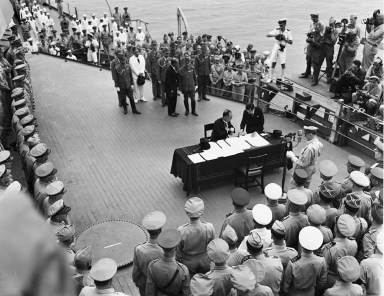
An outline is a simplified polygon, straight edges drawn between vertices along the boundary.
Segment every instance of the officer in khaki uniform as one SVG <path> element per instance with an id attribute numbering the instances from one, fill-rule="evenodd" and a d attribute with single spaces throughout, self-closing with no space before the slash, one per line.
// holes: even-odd
<path id="1" fill-rule="evenodd" d="M 109 296 L 123 296 L 127 295 L 121 292 L 116 292 L 112 285 L 112 277 L 116 274 L 117 270 L 117 263 L 112 259 L 108 258 L 104 258 L 97 261 L 92 267 L 90 271 L 90 276 L 94 281 L 95 287 L 86 286 L 80 292 L 79 296 L 94 296 L 98 295 Z"/>
<path id="2" fill-rule="evenodd" d="M 198 273 L 193 276 L 191 280 L 190 285 L 191 295 L 194 296 L 201 296 L 206 295 L 208 296 L 213 295 L 214 283 L 215 283 L 213 278 L 211 278 L 207 275 Z"/>
<path id="3" fill-rule="evenodd" d="M 44 143 L 39 143 L 30 150 L 30 154 L 35 160 L 32 167 L 32 171 L 29 173 L 32 175 L 28 176 L 31 178 L 32 186 L 30 189 L 33 194 L 33 188 L 36 178 L 35 172 L 38 167 L 44 163 L 48 161 L 48 155 L 50 154 L 51 150 L 46 147 L 48 146 Z M 27 163 L 27 169 L 30 164 Z"/>
<path id="4" fill-rule="evenodd" d="M 210 268 L 210 260 L 207 254 L 207 246 L 211 240 L 215 239 L 215 231 L 213 225 L 210 223 L 201 221 L 200 218 L 204 211 L 204 204 L 203 200 L 197 197 L 193 197 L 188 199 L 184 207 L 186 214 L 190 217 L 190 222 L 179 227 L 178 230 L 181 234 L 181 241 L 177 249 L 176 256 L 177 260 L 181 262 L 187 266 L 191 275 L 199 272 L 204 273 L 208 272 Z"/>
<path id="5" fill-rule="evenodd" d="M 249 295 L 254 295 L 259 296 L 257 295 L 269 296 L 273 296 L 274 294 L 271 288 L 267 286 L 259 284 L 259 283 L 263 281 L 265 277 L 265 270 L 263 264 L 258 260 L 254 259 L 250 259 L 244 262 L 244 266 L 246 266 L 250 268 L 256 279 L 256 284 L 254 289 L 250 291 L 252 293 Z"/>
<path id="6" fill-rule="evenodd" d="M 324 208 L 326 215 L 326 219 L 323 225 L 328 227 L 333 233 L 333 231 L 335 224 L 335 220 L 338 214 L 338 210 L 335 208 L 331 207 L 331 205 L 333 201 L 337 196 L 337 192 L 334 188 L 332 184 L 322 184 L 318 189 L 317 193 L 318 193 L 319 200 L 318 204 L 323 208 Z"/>
<path id="7" fill-rule="evenodd" d="M 281 186 L 275 183 L 270 183 L 265 187 L 264 192 L 267 198 L 267 205 L 270 209 L 272 213 L 272 220 L 268 226 L 269 229 L 276 220 L 280 221 L 281 220 L 285 217 L 286 209 L 285 205 L 281 204 L 278 203 L 278 201 L 282 196 L 282 190 Z"/>
<path id="8" fill-rule="evenodd" d="M 64 183 L 61 181 L 55 181 L 48 184 L 45 190 L 46 196 L 43 201 L 42 204 L 42 213 L 44 216 L 48 216 L 48 213 L 50 208 L 56 201 L 61 200 L 66 192 L 66 190 L 64 187 Z"/>
<path id="9" fill-rule="evenodd" d="M 64 254 L 70 266 L 73 267 L 74 265 L 75 253 L 73 249 L 75 240 L 75 226 L 71 224 L 67 224 L 69 225 L 66 225 L 62 228 L 56 233 L 56 237 L 59 242 L 59 246 L 61 247 Z"/>
<path id="10" fill-rule="evenodd" d="M 177 295 L 190 296 L 190 280 L 188 268 L 183 264 L 176 261 L 175 256 L 176 247 L 180 244 L 181 240 L 180 232 L 175 229 L 168 229 L 162 232 L 161 232 L 158 238 L 158 243 L 165 253 L 162 258 L 151 261 L 148 266 L 147 272 L 146 295 L 149 296 Z"/>
<path id="11" fill-rule="evenodd" d="M 373 193 L 379 190 L 383 189 L 383 179 L 384 173 L 383 168 L 377 167 L 373 167 L 375 168 L 370 169 L 370 175 L 369 173 L 370 183 L 370 193 L 372 197 L 372 193 Z"/>
<path id="12" fill-rule="evenodd" d="M 357 244 L 355 240 L 351 237 L 354 233 L 355 229 L 354 219 L 348 214 L 344 214 L 337 218 L 335 233 L 335 239 L 331 242 L 327 244 L 323 247 L 321 252 L 325 259 L 328 269 L 328 274 L 327 279 L 326 288 L 329 288 L 333 286 L 336 280 L 337 272 L 337 258 L 349 255 L 352 256 L 356 256 L 357 252 Z"/>
<path id="13" fill-rule="evenodd" d="M 319 191 L 320 193 L 320 187 L 323 185 L 327 185 L 327 187 L 333 188 L 335 197 L 336 199 L 340 193 L 340 187 L 341 185 L 333 181 L 332 178 L 337 174 L 338 170 L 338 169 L 335 163 L 329 160 L 324 160 L 319 163 L 320 178 L 323 180 L 321 184 L 313 194 L 313 203 L 319 204 L 320 202 Z"/>
<path id="14" fill-rule="evenodd" d="M 86 286 L 94 286 L 94 282 L 90 275 L 90 270 L 92 266 L 92 259 L 91 246 L 86 246 L 79 250 L 75 253 L 74 262 L 74 268 L 75 266 L 73 278 L 76 286 L 76 293 L 79 294 L 82 288 Z"/>
<path id="15" fill-rule="evenodd" d="M 147 269 L 148 265 L 151 261 L 163 257 L 163 249 L 158 245 L 157 240 L 158 236 L 161 232 L 166 220 L 165 214 L 159 211 L 155 211 L 149 213 L 143 218 L 142 225 L 148 232 L 150 236 L 149 241 L 142 244 L 137 245 L 134 250 L 134 254 L 132 274 L 132 279 L 133 281 L 139 289 L 140 295 L 144 296 L 146 295 L 145 291 L 147 279 Z"/>
<path id="16" fill-rule="evenodd" d="M 322 245 L 326 244 L 332 241 L 333 241 L 333 234 L 330 228 L 326 227 L 327 226 L 322 226 L 324 222 L 325 224 L 326 218 L 326 210 L 319 205 L 315 204 L 310 206 L 307 210 L 307 214 L 310 225 L 315 227 L 320 230 L 323 236 L 323 241 Z"/>
<path id="17" fill-rule="evenodd" d="M 254 228 L 254 222 L 252 212 L 253 211 L 246 208 L 250 201 L 250 195 L 248 191 L 242 188 L 236 188 L 232 190 L 231 195 L 232 202 L 234 209 L 231 213 L 227 214 L 222 226 L 219 237 L 222 238 L 222 234 L 227 225 L 230 225 L 235 231 L 238 239 L 237 242 L 237 246 L 239 246 L 243 240 L 246 235 Z"/>
<path id="18" fill-rule="evenodd" d="M 71 207 L 69 207 L 65 205 L 63 200 L 61 199 L 60 199 L 50 206 L 48 213 L 48 214 L 50 218 L 47 219 L 47 225 L 48 223 L 50 229 L 54 236 L 56 235 L 58 231 L 66 225 L 70 224 L 69 217 L 68 219 L 68 214 L 71 210 Z"/>
<path id="19" fill-rule="evenodd" d="M 314 254 L 313 250 L 317 250 L 321 246 L 323 239 L 321 232 L 316 228 L 312 226 L 307 226 L 300 231 L 299 238 L 300 243 L 303 249 L 302 253 L 289 261 L 285 270 L 283 288 L 284 295 L 295 296 L 305 296 L 314 295 L 318 292 L 320 296 L 324 288 L 327 276 L 327 266 L 324 258 Z"/>
<path id="20" fill-rule="evenodd" d="M 54 166 L 52 162 L 47 162 L 37 168 L 35 172 L 37 179 L 35 182 L 34 189 L 34 196 L 37 203 L 38 203 L 39 199 L 45 200 L 43 199 L 45 198 L 41 198 L 41 195 L 45 195 L 48 184 L 52 182 L 57 180 L 57 175 L 56 177 L 57 170 Z"/>

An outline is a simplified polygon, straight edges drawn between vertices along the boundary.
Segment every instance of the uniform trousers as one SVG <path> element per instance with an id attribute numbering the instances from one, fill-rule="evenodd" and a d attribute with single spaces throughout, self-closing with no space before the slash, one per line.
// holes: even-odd
<path id="1" fill-rule="evenodd" d="M 184 100 L 184 104 L 186 111 L 190 112 L 189 111 L 189 99 L 191 99 L 191 107 L 192 113 L 195 113 L 196 105 L 195 95 L 195 91 L 191 90 L 193 91 L 185 91 L 183 92 Z"/>
<path id="2" fill-rule="evenodd" d="M 199 75 L 198 78 L 198 90 L 199 98 L 204 99 L 202 98 L 206 98 L 207 91 L 207 87 L 209 84 L 209 76 L 207 75 Z"/>
<path id="3" fill-rule="evenodd" d="M 167 104 L 167 100 L 165 90 L 165 82 L 163 81 L 161 81 L 160 86 L 160 91 L 162 103 L 163 106 Z"/>
<path id="4" fill-rule="evenodd" d="M 312 58 L 311 55 L 307 54 L 306 57 L 306 67 L 305 74 L 309 76 L 311 73 Z"/>
<path id="5" fill-rule="evenodd" d="M 152 88 L 153 98 L 155 99 L 157 98 L 159 93 L 160 93 L 158 82 L 158 78 L 156 74 L 151 73 Z"/>
<path id="6" fill-rule="evenodd" d="M 326 72 L 327 78 L 331 78 L 332 74 L 333 61 L 334 53 L 334 45 L 327 45 L 327 43 L 324 47 L 324 51 L 326 62 Z"/>
<path id="7" fill-rule="evenodd" d="M 246 85 L 245 86 L 245 96 L 244 98 L 245 102 L 249 103 L 250 101 L 252 104 L 255 94 L 255 88 L 256 88 L 254 84 L 256 83 L 254 82 Z"/>
<path id="8" fill-rule="evenodd" d="M 132 88 L 120 88 L 120 91 L 118 91 L 119 101 L 120 104 L 125 108 L 126 108 L 128 104 L 127 103 L 126 97 L 128 97 L 131 104 L 132 111 L 136 111 L 136 108 L 133 96 L 133 93 Z"/>
<path id="9" fill-rule="evenodd" d="M 313 78 L 314 80 L 318 80 L 322 64 L 324 60 L 324 55 L 321 49 L 316 50 L 318 51 L 312 53 L 311 63 L 313 70 Z"/>
<path id="10" fill-rule="evenodd" d="M 373 62 L 378 50 L 378 46 L 374 46 L 367 42 L 366 41 L 364 47 L 363 51 L 363 55 L 362 68 L 367 71 L 369 67 L 373 64 Z"/>
<path id="11" fill-rule="evenodd" d="M 232 92 L 233 92 L 232 95 L 233 100 L 237 101 L 241 101 L 242 102 L 244 98 L 245 88 L 245 86 L 244 85 L 240 86 L 237 86 L 233 85 Z"/>

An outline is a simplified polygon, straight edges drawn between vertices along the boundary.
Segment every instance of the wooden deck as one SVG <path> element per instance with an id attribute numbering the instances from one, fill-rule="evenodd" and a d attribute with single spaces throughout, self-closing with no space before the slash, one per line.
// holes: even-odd
<path id="1" fill-rule="evenodd" d="M 111 219 L 126 219 L 140 224 L 145 214 L 153 210 L 162 210 L 167 216 L 166 228 L 176 227 L 188 221 L 183 209 L 186 198 L 181 181 L 170 174 L 170 170 L 173 152 L 175 148 L 198 143 L 203 134 L 203 125 L 221 117 L 224 108 L 232 109 L 234 115 L 233 124 L 238 130 L 244 105 L 240 103 L 212 97 L 210 102 L 204 101 L 198 103 L 197 108 L 198 116 L 184 116 L 184 109 L 181 97 L 178 98 L 177 110 L 181 115 L 177 118 L 169 117 L 159 100 L 152 101 L 150 81 L 146 83 L 144 93 L 149 102 L 136 104 L 143 115 L 133 115 L 130 108 L 126 116 L 119 107 L 110 71 L 86 66 L 44 55 L 34 55 L 29 57 L 36 108 L 35 114 L 38 120 L 40 136 L 52 151 L 50 158 L 58 170 L 58 174 L 68 190 L 64 198 L 66 203 L 72 207 L 71 217 L 78 232 L 93 223 Z M 231 210 L 230 192 L 234 187 L 233 182 L 216 182 L 202 187 L 199 195 L 205 202 L 205 219 L 213 223 L 218 233 L 225 214 Z M 325 152 L 320 159 L 330 159 L 339 164 L 339 173 L 335 179 L 340 180 L 346 175 L 344 163 L 350 151 L 343 150 L 323 140 Z M 294 132 L 299 128 L 296 124 L 274 115 L 266 114 L 265 130 L 282 129 L 283 133 Z M 130 295 L 139 295 L 131 280 L 131 267 L 119 271 L 114 283 L 117 290 L 126 292 Z M 257 203 L 265 203 L 265 198 L 258 188 L 250 190 L 252 198 L 250 207 Z M 276 170 L 267 174 L 265 183 L 281 182 L 281 170 Z M 314 189 L 321 183 L 317 174 L 310 185 Z M 298 154 L 303 146 L 302 142 L 295 150 Z M 368 157 L 362 156 L 368 163 L 373 162 Z"/>

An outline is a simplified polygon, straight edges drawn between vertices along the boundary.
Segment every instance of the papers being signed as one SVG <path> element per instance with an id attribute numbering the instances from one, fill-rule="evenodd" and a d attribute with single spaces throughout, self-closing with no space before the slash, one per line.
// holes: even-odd
<path id="1" fill-rule="evenodd" d="M 247 134 L 243 136 L 237 137 L 231 137 L 224 140 L 220 140 L 216 142 L 210 142 L 210 149 L 204 151 L 200 153 L 196 153 L 188 156 L 188 157 L 194 164 L 198 163 L 211 160 L 216 159 L 220 157 L 226 157 L 242 153 L 246 150 L 258 147 L 269 145 L 270 143 L 267 141 L 257 133 Z"/>

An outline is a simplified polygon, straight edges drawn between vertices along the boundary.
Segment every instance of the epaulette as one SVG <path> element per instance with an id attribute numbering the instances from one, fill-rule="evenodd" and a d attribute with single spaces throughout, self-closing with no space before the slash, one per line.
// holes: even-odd
<path id="1" fill-rule="evenodd" d="M 321 257 L 323 257 L 321 250 L 322 249 L 317 249 L 319 250 L 316 250 L 313 252 L 316 256 Z"/>
<path id="2" fill-rule="evenodd" d="M 370 234 L 372 234 L 378 230 L 376 229 L 372 229 L 367 232 Z"/>
<path id="3" fill-rule="evenodd" d="M 293 263 L 297 261 L 301 258 L 301 255 L 298 255 L 289 260 Z"/>
<path id="4" fill-rule="evenodd" d="M 289 218 L 291 216 L 288 215 L 281 220 L 282 221 L 283 221 Z"/>
<path id="5" fill-rule="evenodd" d="M 294 248 L 290 247 L 287 247 L 287 249 L 293 251 L 297 252 Z"/>
<path id="6" fill-rule="evenodd" d="M 324 248 L 328 248 L 328 249 L 336 245 L 336 243 L 337 242 L 333 241 L 331 242 L 330 242 L 324 245 Z"/>
<path id="7" fill-rule="evenodd" d="M 185 227 L 189 225 L 189 223 L 187 223 L 180 226 L 181 227 Z"/>
<path id="8" fill-rule="evenodd" d="M 231 213 L 226 214 L 226 218 L 232 215 L 233 213 L 234 212 L 229 212 Z"/>
<path id="9" fill-rule="evenodd" d="M 355 240 L 355 238 L 353 237 L 346 237 L 350 240 Z"/>

